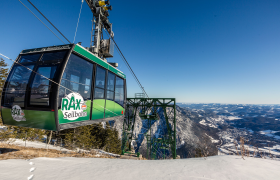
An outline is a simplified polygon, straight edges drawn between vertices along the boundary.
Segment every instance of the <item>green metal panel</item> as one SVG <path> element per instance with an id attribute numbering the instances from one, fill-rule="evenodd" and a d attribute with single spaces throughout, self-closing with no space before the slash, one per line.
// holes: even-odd
<path id="1" fill-rule="evenodd" d="M 115 105 L 116 103 L 115 102 L 110 100 L 106 100 L 106 105 L 105 114 L 105 118 L 114 117 L 115 115 L 114 111 L 115 109 Z"/>
<path id="2" fill-rule="evenodd" d="M 104 118 L 104 109 L 105 111 L 105 118 L 113 117 L 118 116 L 122 116 L 124 113 L 124 108 L 115 102 L 110 100 L 100 99 L 96 99 L 93 101 L 92 116 L 92 120 L 96 119 L 100 119 Z M 105 103 L 106 100 L 106 105 Z"/>
<path id="3" fill-rule="evenodd" d="M 103 67 L 113 72 L 121 77 L 126 78 L 126 75 L 124 74 L 120 71 L 104 61 L 94 55 L 93 54 L 82 47 L 78 45 L 75 45 L 74 51 L 79 54 L 89 59 Z"/>
<path id="4" fill-rule="evenodd" d="M 116 116 L 120 116 L 124 114 L 124 108 L 118 104 L 113 101 L 109 100 L 106 100 L 105 118 L 107 118 Z"/>
<path id="5" fill-rule="evenodd" d="M 2 107 L 2 114 L 4 121 L 5 125 L 9 125 L 25 127 L 42 129 L 51 130 L 52 130 L 56 131 L 55 114 L 54 112 L 48 111 L 28 110 L 21 110 L 23 113 L 22 120 L 20 120 L 16 121 L 12 116 L 12 110 L 9 108 Z"/>
<path id="6" fill-rule="evenodd" d="M 119 116 L 124 115 L 125 111 L 123 107 L 120 105 L 116 103 L 115 104 L 115 111 L 114 109 L 115 116 Z"/>
<path id="7" fill-rule="evenodd" d="M 92 115 L 92 120 L 96 119 L 100 119 L 104 118 L 104 113 L 105 103 L 105 99 L 95 99 L 94 101 L 93 99 Z"/>

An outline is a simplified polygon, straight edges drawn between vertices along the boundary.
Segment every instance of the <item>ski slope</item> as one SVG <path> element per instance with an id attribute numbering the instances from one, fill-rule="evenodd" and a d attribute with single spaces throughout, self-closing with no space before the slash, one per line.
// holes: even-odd
<path id="1" fill-rule="evenodd" d="M 32 159 L 28 161 L 24 160 L 4 160 L 0 161 L 0 179 L 10 180 L 19 179 L 31 179 L 35 180 L 56 179 L 64 180 L 91 179 L 98 179 L 107 180 L 114 179 L 145 180 L 166 179 L 203 180 L 230 180 L 242 179 L 251 180 L 277 180 L 280 176 L 280 161 L 255 158 L 247 158 L 244 160 L 239 156 L 213 156 L 206 159 L 202 158 L 181 159 L 173 160 L 141 160 L 113 159 L 89 158 L 40 158 Z"/>

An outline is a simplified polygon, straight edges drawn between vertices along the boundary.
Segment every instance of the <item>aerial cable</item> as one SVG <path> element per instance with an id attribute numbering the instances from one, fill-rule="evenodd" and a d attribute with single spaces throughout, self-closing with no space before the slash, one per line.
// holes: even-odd
<path id="1" fill-rule="evenodd" d="M 33 4 L 32 3 L 30 0 L 27 1 L 41 14 L 53 27 L 66 39 L 69 43 L 71 43 L 58 29 L 44 16 L 37 7 Z"/>
<path id="2" fill-rule="evenodd" d="M 142 90 L 146 95 L 148 98 L 149 98 L 143 87 L 135 74 L 127 61 L 122 53 L 120 49 L 111 35 L 106 31 L 105 31 L 109 37 L 111 39 L 112 39 L 116 46 L 119 54 L 120 54 L 121 57 L 124 61 L 126 65 L 132 74 L 134 78 Z"/>
<path id="3" fill-rule="evenodd" d="M 73 44 L 75 41 L 75 39 L 78 27 L 80 17 L 82 9 L 82 7 L 84 0 L 82 0 L 81 5 L 79 16 L 77 24 L 75 33 L 74 38 Z"/>
<path id="4" fill-rule="evenodd" d="M 146 92 L 138 79 L 131 67 L 124 56 L 120 49 L 111 35 L 106 31 L 105 31 L 111 40 L 113 40 L 114 44 L 116 45 L 117 49 L 120 54 L 120 55 L 124 61 L 130 71 L 136 80 L 136 81 L 146 96 L 149 98 L 148 94 Z"/>
<path id="5" fill-rule="evenodd" d="M 148 98 L 149 98 L 148 94 L 146 92 L 140 82 L 132 69 L 126 59 L 121 51 L 113 38 L 111 36 L 111 38 L 115 44 L 120 55 L 124 61 L 130 71 L 134 77 L 134 78 L 144 93 Z"/>
<path id="6" fill-rule="evenodd" d="M 65 44 L 52 30 L 38 18 L 32 11 L 19 0 L 19 2 L 29 10 L 36 18 L 50 30 L 55 36 L 63 42 L 63 44 Z"/>
<path id="7" fill-rule="evenodd" d="M 141 90 L 141 84 L 139 84 L 139 83 L 135 77 L 134 75 L 133 77 L 137 83 L 140 87 Z M 125 62 L 125 64 L 131 73 L 133 75 L 131 70 L 127 64 Z M 124 62 L 124 60 L 119 51 L 116 52 L 118 52 L 120 56 L 123 60 Z M 143 88 L 142 91 L 143 93 Z"/>
<path id="8" fill-rule="evenodd" d="M 29 68 L 14 60 L 6 56 L 1 53 L 0 54 L 0 55 L 12 61 L 17 64 L 18 64 L 23 67 L 36 74 L 37 74 L 42 77 L 48 80 L 49 80 L 49 81 L 54 83 L 60 87 L 65 88 L 67 90 L 68 90 L 73 93 L 78 93 L 76 92 L 75 92 L 68 88 L 64 86 L 59 84 L 59 83 L 56 82 L 51 79 L 48 78 L 43 75 L 39 74 L 41 73 L 36 72 Z M 98 104 L 93 101 L 90 101 L 97 105 L 106 110 L 111 112 L 112 113 L 116 115 L 119 115 L 115 113 L 110 110 L 105 108 Z M 65 97 L 68 98 L 70 100 L 67 96 Z M 76 104 L 75 101 L 74 104 Z"/>

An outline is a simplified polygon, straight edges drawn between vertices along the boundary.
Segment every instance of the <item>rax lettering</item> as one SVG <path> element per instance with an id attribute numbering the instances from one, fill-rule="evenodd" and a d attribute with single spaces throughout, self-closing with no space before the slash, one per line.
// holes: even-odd
<path id="1" fill-rule="evenodd" d="M 74 110 L 80 110 L 80 107 L 81 99 L 76 99 L 76 103 L 75 104 L 75 100 L 74 96 L 72 96 L 70 102 L 70 104 L 69 101 L 70 100 L 63 98 L 62 103 L 62 110 L 71 110 L 71 108 Z M 68 107 L 68 103 L 69 105 Z"/>

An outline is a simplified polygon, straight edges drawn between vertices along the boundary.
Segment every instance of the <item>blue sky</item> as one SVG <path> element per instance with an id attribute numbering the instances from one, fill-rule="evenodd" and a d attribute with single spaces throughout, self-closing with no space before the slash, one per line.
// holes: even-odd
<path id="1" fill-rule="evenodd" d="M 150 97 L 175 97 L 178 102 L 203 103 L 236 103 L 259 104 L 279 104 L 280 100 L 280 48 L 280 0 L 274 0 L 210 0 L 190 0 L 173 2 L 164 0 L 160 1 L 148 1 L 110 0 L 114 10 L 110 12 L 110 20 L 113 24 L 113 29 L 117 43 Z M 15 59 L 22 49 L 50 46 L 63 43 L 57 38 L 26 9 L 18 0 L 0 1 L 0 20 L 1 24 L 0 37 L 0 52 Z M 39 1 L 31 0 L 69 40 L 73 42 L 81 4 L 81 0 L 58 0 Z M 84 2 L 75 43 L 82 42 L 83 47 L 88 47 L 90 43 L 90 37 L 92 13 L 86 3 Z M 142 92 L 115 49 L 115 57 L 108 61 L 119 63 L 119 69 L 127 75 L 128 91 L 128 97 L 134 97 L 134 93 Z M 27 0 L 22 0 L 34 13 L 50 26 L 32 7 Z"/>

